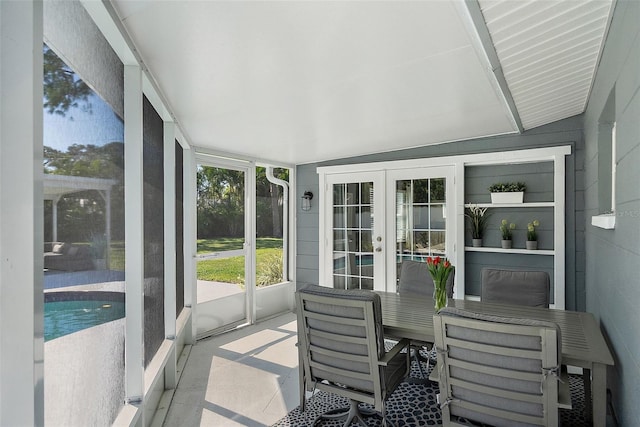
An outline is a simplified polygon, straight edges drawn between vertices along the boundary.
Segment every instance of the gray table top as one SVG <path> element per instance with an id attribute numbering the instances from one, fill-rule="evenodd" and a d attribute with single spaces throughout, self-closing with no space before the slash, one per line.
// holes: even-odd
<path id="1" fill-rule="evenodd" d="M 472 311 L 506 317 L 525 318 L 556 322 L 561 329 L 562 339 L 562 360 L 563 364 L 591 369 L 594 363 L 613 365 L 614 360 L 597 322 L 592 314 L 583 312 L 538 308 L 504 304 L 486 303 L 475 301 L 449 299 L 449 305 L 455 307 Z M 429 297 L 400 295 L 395 293 L 378 292 L 382 299 L 383 322 L 386 335 L 429 342 L 434 342 L 433 320 L 434 308 L 433 299 Z"/>

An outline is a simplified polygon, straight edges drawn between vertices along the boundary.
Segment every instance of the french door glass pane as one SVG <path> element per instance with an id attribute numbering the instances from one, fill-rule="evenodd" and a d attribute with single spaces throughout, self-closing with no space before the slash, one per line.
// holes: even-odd
<path id="1" fill-rule="evenodd" d="M 445 233 L 446 205 L 445 194 L 445 178 L 431 178 L 429 179 L 420 179 L 400 180 L 396 181 L 396 257 L 399 264 L 403 259 L 425 260 L 427 256 L 445 256 Z"/>
<path id="2" fill-rule="evenodd" d="M 333 236 L 334 240 L 332 252 L 333 266 L 333 282 L 335 288 L 350 289 L 373 289 L 373 250 L 372 233 L 374 221 L 373 216 L 373 182 L 364 182 L 362 183 L 342 183 L 333 185 Z"/>

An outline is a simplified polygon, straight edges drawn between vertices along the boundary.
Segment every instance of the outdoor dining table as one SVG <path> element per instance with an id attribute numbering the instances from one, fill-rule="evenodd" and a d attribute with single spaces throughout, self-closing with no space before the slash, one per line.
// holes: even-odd
<path id="1" fill-rule="evenodd" d="M 506 317 L 524 318 L 556 322 L 561 329 L 562 347 L 562 365 L 583 368 L 586 398 L 585 406 L 590 410 L 595 427 L 606 426 L 606 381 L 607 365 L 614 366 L 614 360 L 597 322 L 591 313 L 522 306 L 508 304 L 484 303 L 480 301 L 449 299 L 447 305 L 480 313 Z M 386 335 L 401 338 L 430 342 L 434 342 L 434 329 L 433 325 L 434 305 L 432 298 L 412 295 L 410 296 L 387 292 L 377 292 L 381 295 L 383 323 Z M 591 395 L 592 407 L 588 405 L 588 395 Z"/>

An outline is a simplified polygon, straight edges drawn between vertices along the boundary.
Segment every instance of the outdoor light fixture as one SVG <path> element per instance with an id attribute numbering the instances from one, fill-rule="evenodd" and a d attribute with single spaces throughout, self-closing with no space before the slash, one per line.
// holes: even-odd
<path id="1" fill-rule="evenodd" d="M 311 200 L 313 197 L 313 193 L 310 191 L 305 191 L 302 197 L 302 207 L 301 207 L 303 211 L 309 211 L 311 208 Z"/>

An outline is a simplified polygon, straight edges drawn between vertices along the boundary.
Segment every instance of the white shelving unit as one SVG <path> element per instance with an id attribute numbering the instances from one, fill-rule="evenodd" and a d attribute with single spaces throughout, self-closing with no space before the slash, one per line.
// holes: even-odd
<path id="1" fill-rule="evenodd" d="M 482 203 L 476 204 L 470 203 L 464 204 L 465 208 L 473 206 L 477 206 L 483 208 L 487 207 L 488 208 L 525 208 L 548 207 L 554 207 L 556 203 L 552 202 L 528 202 L 524 203 L 512 203 L 504 204 Z"/>
<path id="2" fill-rule="evenodd" d="M 458 246 L 464 248 L 458 263 L 462 268 L 457 267 L 457 274 L 461 273 L 462 280 L 457 285 L 464 284 L 464 254 L 473 252 L 480 253 L 513 254 L 532 256 L 553 256 L 553 281 L 554 285 L 553 308 L 560 309 L 565 309 L 565 166 L 565 156 L 572 154 L 570 146 L 507 152 L 479 155 L 475 159 L 465 162 L 461 168 L 462 176 L 466 167 L 475 166 L 494 166 L 516 164 L 553 162 L 553 201 L 497 204 L 491 203 L 469 203 L 465 200 L 462 207 L 478 206 L 482 208 L 512 208 L 516 209 L 547 208 L 553 209 L 554 228 L 553 233 L 553 249 L 529 250 L 522 248 L 504 249 L 500 247 L 479 247 L 465 246 L 464 233 L 458 233 Z M 458 223 L 462 230 L 465 226 L 464 215 L 461 215 Z M 464 185 L 457 189 L 459 197 L 464 198 Z"/>
<path id="3" fill-rule="evenodd" d="M 508 253 L 517 254 L 536 255 L 551 256 L 555 255 L 555 250 L 532 250 L 517 248 L 506 249 L 497 247 L 481 247 L 465 246 L 465 251 L 470 252 Z M 474 204 L 470 203 L 464 204 L 465 208 L 468 208 L 472 206 L 477 206 L 483 208 L 526 208 L 555 207 L 555 202 L 527 202 L 525 203 L 516 203 L 502 204 L 484 203 Z"/>
<path id="4" fill-rule="evenodd" d="M 495 247 L 479 247 L 465 246 L 465 251 L 470 252 L 477 252 L 500 253 L 525 254 L 528 255 L 555 255 L 555 250 L 533 250 L 514 248 L 507 249 Z"/>

